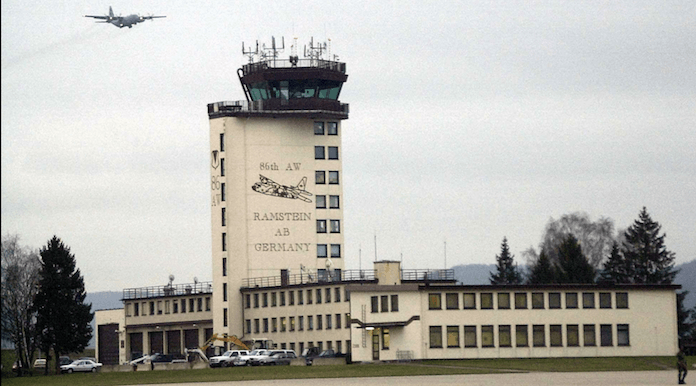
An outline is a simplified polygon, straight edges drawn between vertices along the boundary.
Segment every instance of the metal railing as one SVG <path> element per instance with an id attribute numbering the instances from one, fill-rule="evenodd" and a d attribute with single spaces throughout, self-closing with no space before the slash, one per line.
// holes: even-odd
<path id="1" fill-rule="evenodd" d="M 375 270 L 341 270 L 332 272 L 317 272 L 294 274 L 277 276 L 250 278 L 246 278 L 242 280 L 242 287 L 248 288 L 253 287 L 277 287 L 304 284 L 330 283 L 359 281 L 370 281 L 375 280 Z"/>
<path id="2" fill-rule="evenodd" d="M 123 300 L 132 299 L 139 299 L 182 295 L 205 294 L 211 294 L 213 291 L 212 282 L 199 282 L 197 283 L 189 283 L 173 285 L 152 286 L 148 287 L 130 288 L 123 289 Z"/>
<path id="3" fill-rule="evenodd" d="M 455 281 L 454 270 L 452 269 L 407 269 L 409 270 L 401 269 L 401 277 L 402 281 Z"/>
<path id="4" fill-rule="evenodd" d="M 228 112 L 235 113 L 270 113 L 285 114 L 290 113 L 294 114 L 298 113 L 307 112 L 325 111 L 328 113 L 337 113 L 349 115 L 349 104 L 345 103 L 336 103 L 336 107 L 327 105 L 320 109 L 308 108 L 304 109 L 295 107 L 297 100 L 292 100 L 288 101 L 287 105 L 279 106 L 282 108 L 277 108 L 277 106 L 269 106 L 277 101 L 269 102 L 262 100 L 253 101 L 240 100 L 236 101 L 225 101 L 215 102 L 208 105 L 208 114 L 215 114 Z M 312 104 L 317 104 L 315 99 Z"/>
<path id="5" fill-rule="evenodd" d="M 301 59 L 271 59 L 248 64 L 241 66 L 245 76 L 246 75 L 252 73 L 266 70 L 270 68 L 315 68 L 336 71 L 343 73 L 346 73 L 346 63 L 319 59 Z"/>

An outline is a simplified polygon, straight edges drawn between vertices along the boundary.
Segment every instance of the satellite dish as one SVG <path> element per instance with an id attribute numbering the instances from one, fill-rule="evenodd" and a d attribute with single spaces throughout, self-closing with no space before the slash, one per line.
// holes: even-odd
<path id="1" fill-rule="evenodd" d="M 175 278 L 173 274 L 170 274 L 169 277 L 169 281 L 172 282 L 173 282 L 173 281 Z"/>
<path id="2" fill-rule="evenodd" d="M 193 279 L 195 284 L 199 283 L 198 282 L 198 281 L 197 277 L 194 277 Z"/>

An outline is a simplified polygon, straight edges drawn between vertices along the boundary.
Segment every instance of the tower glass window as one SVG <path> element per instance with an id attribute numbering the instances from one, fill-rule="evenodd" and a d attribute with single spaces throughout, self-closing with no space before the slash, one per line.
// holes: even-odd
<path id="1" fill-rule="evenodd" d="M 329 171 L 329 184 L 339 184 L 339 172 L 337 171 Z"/>
<path id="2" fill-rule="evenodd" d="M 327 125 L 327 134 L 330 135 L 338 135 L 338 127 L 337 122 L 328 122 Z"/>
<path id="3" fill-rule="evenodd" d="M 330 195 L 329 207 L 332 209 L 339 209 L 340 207 L 340 200 L 338 195 Z"/>
<path id="4" fill-rule="evenodd" d="M 340 258 L 341 256 L 341 248 L 340 244 L 331 244 L 331 257 L 336 258 Z"/>
<path id="5" fill-rule="evenodd" d="M 340 220 L 330 220 L 330 232 L 333 233 L 340 233 Z"/>
<path id="6" fill-rule="evenodd" d="M 329 146 L 328 149 L 328 159 L 333 160 L 338 160 L 339 158 L 339 154 L 338 147 Z"/>
<path id="7" fill-rule="evenodd" d="M 325 159 L 325 147 L 323 146 L 315 146 L 315 159 Z"/>
<path id="8" fill-rule="evenodd" d="M 324 126 L 324 122 L 316 122 L 315 120 L 314 125 L 314 134 L 317 135 L 324 135 L 325 133 Z"/>
<path id="9" fill-rule="evenodd" d="M 317 233 L 326 233 L 327 231 L 326 225 L 326 220 L 316 220 L 317 230 L 316 228 Z"/>
<path id="10" fill-rule="evenodd" d="M 316 208 L 319 209 L 325 209 L 326 207 L 326 196 L 324 195 L 317 195 L 316 198 Z"/>
<path id="11" fill-rule="evenodd" d="M 325 175 L 325 171 L 315 171 L 315 184 L 325 184 L 326 182 Z"/>
<path id="12" fill-rule="evenodd" d="M 320 258 L 326 258 L 327 256 L 327 245 L 325 244 L 318 244 L 317 247 L 317 257 Z"/>

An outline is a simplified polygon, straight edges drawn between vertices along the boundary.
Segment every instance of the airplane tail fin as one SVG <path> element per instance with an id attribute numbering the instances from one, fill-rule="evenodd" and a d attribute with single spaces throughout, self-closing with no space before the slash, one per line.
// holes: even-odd
<path id="1" fill-rule="evenodd" d="M 301 190 L 305 190 L 306 185 L 307 181 L 307 177 L 305 177 L 298 183 L 297 188 L 299 188 Z"/>
<path id="2" fill-rule="evenodd" d="M 111 5 L 109 8 L 109 15 L 110 17 L 114 17 L 114 15 Z"/>

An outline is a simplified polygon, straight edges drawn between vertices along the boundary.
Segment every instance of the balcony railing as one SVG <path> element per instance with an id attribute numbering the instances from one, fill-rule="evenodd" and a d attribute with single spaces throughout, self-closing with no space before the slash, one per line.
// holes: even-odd
<path id="1" fill-rule="evenodd" d="M 337 116 L 337 118 L 347 118 L 349 113 L 349 104 L 327 99 L 325 100 L 314 98 L 305 98 L 307 99 L 275 100 L 259 100 L 250 102 L 245 100 L 233 101 L 222 101 L 208 104 L 208 113 L 210 118 L 223 115 L 264 115 L 271 114 L 284 115 L 313 114 L 320 113 Z"/>
<path id="2" fill-rule="evenodd" d="M 265 277 L 251 278 L 245 278 L 242 282 L 242 287 L 248 288 L 253 287 L 279 287 L 284 286 L 306 284 L 329 283 L 360 281 L 370 281 L 375 280 L 375 270 L 337 270 L 333 272 L 317 272 Z"/>
<path id="3" fill-rule="evenodd" d="M 401 269 L 401 277 L 402 281 L 455 281 L 454 269 L 411 269 L 407 270 Z"/>
<path id="4" fill-rule="evenodd" d="M 123 300 L 132 299 L 138 299 L 185 295 L 204 294 L 211 294 L 213 291 L 212 282 L 199 282 L 197 283 L 190 283 L 174 285 L 168 285 L 133 288 L 127 288 L 123 290 Z"/>
<path id="5" fill-rule="evenodd" d="M 346 73 L 346 63 L 319 59 L 272 59 L 243 65 L 242 69 L 245 75 L 252 73 L 266 70 L 270 68 L 292 69 L 293 68 L 315 68 L 327 70 L 337 71 L 342 73 Z"/>

